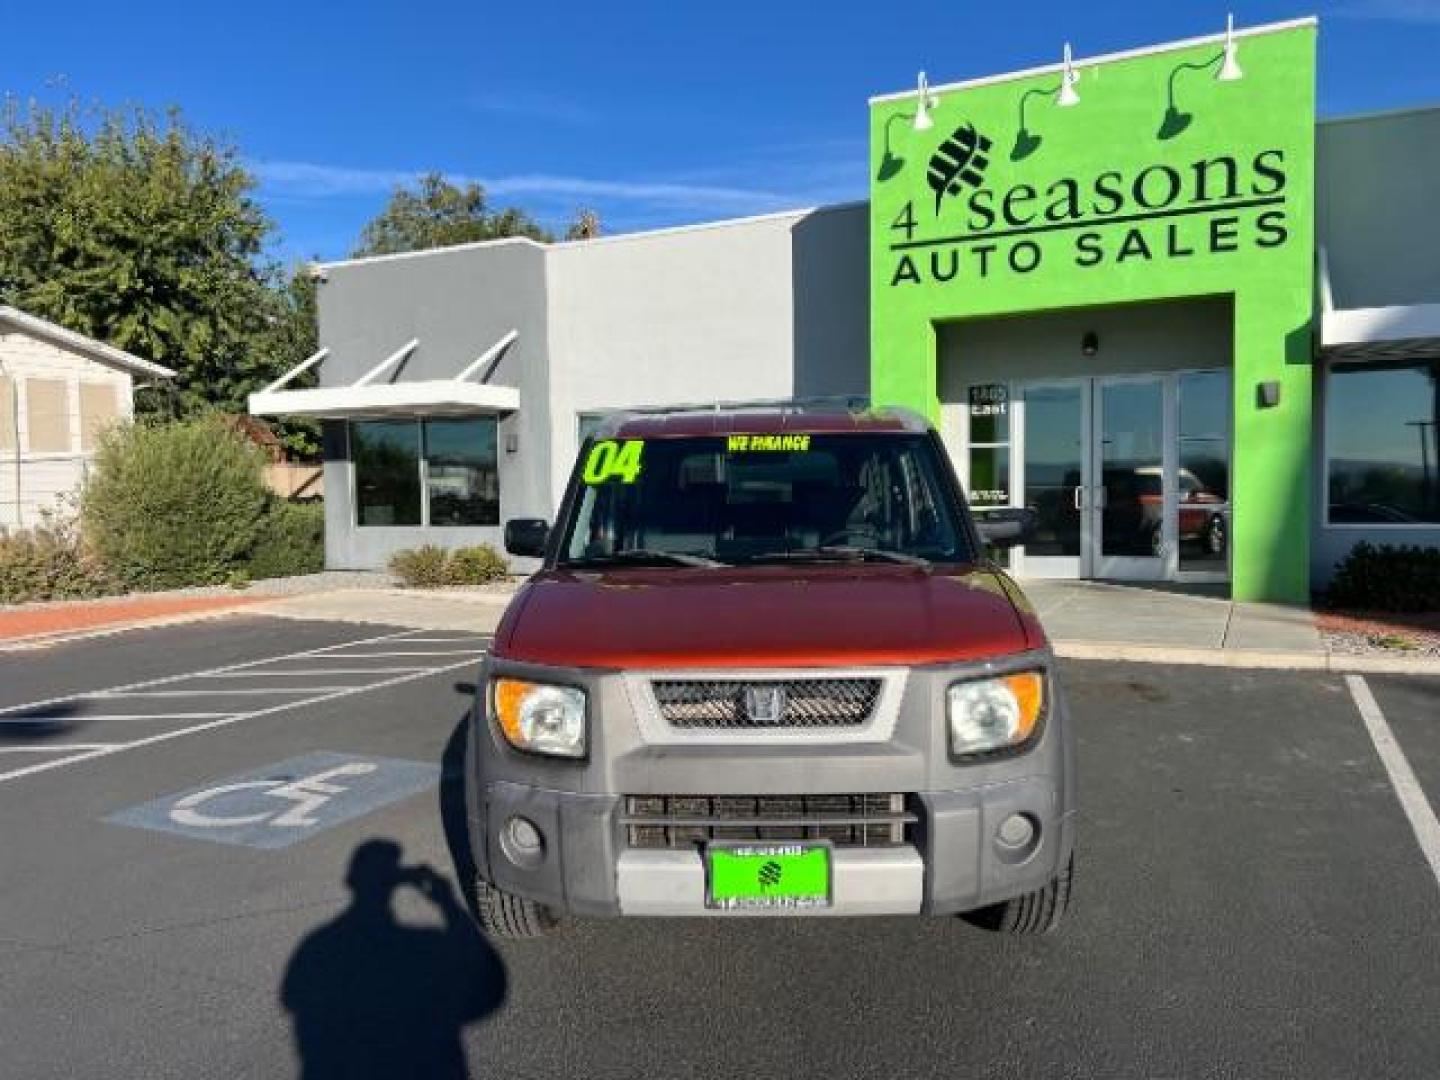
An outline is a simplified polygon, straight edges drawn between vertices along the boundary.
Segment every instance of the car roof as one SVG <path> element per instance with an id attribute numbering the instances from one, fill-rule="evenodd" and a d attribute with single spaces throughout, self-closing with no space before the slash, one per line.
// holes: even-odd
<path id="1" fill-rule="evenodd" d="M 620 411 L 603 415 L 594 433 L 597 438 L 656 438 L 722 436 L 732 434 L 783 433 L 839 434 L 852 433 L 903 433 L 922 434 L 930 430 L 927 421 L 917 413 L 898 407 L 873 408 L 857 398 L 842 402 L 787 402 L 721 403 L 656 410 Z"/>

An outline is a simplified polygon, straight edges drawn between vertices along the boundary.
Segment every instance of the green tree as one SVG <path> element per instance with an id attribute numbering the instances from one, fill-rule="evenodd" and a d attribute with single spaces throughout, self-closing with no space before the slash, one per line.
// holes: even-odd
<path id="1" fill-rule="evenodd" d="M 235 147 L 192 131 L 174 109 L 160 118 L 143 110 L 55 109 L 9 101 L 0 114 L 0 301 L 175 369 L 178 377 L 137 396 L 140 412 L 183 418 L 211 408 L 243 413 L 247 395 L 304 357 L 293 352 L 307 335 L 296 287 L 262 255 L 273 226 L 252 196 L 256 181 L 241 165 Z M 315 449 L 302 427 L 286 438 L 294 449 Z"/>
<path id="2" fill-rule="evenodd" d="M 473 182 L 458 187 L 436 172 L 422 176 L 415 189 L 396 187 L 383 211 L 364 226 L 354 255 L 358 257 L 406 252 L 522 235 L 545 243 L 554 237 L 525 212 L 516 208 L 491 209 L 483 186 Z"/>

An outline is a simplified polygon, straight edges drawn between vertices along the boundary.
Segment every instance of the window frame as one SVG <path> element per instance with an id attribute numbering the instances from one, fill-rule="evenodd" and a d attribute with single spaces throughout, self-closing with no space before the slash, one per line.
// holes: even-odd
<path id="1" fill-rule="evenodd" d="M 500 529 L 504 521 L 503 511 L 497 511 L 497 521 L 493 524 L 448 524 L 434 527 L 431 516 L 429 477 L 429 443 L 426 430 L 426 422 L 434 420 L 460 420 L 489 422 L 495 426 L 497 505 L 500 501 L 501 484 L 499 415 L 481 414 L 472 416 L 424 416 L 348 418 L 344 420 L 345 453 L 349 476 L 350 522 L 352 529 L 378 530 L 387 529 L 428 530 L 432 528 L 457 529 Z M 417 426 L 417 475 L 420 488 L 420 521 L 416 524 L 397 524 L 381 525 L 367 524 L 360 521 L 359 490 L 359 468 L 355 456 L 354 426 L 374 421 L 387 422 L 407 421 Z"/>
<path id="2" fill-rule="evenodd" d="M 1322 382 L 1318 414 L 1322 432 L 1320 443 L 1320 483 L 1317 495 L 1322 507 L 1320 521 L 1323 528 L 1346 532 L 1387 532 L 1410 533 L 1440 530 L 1440 520 L 1411 522 L 1333 522 L 1330 517 L 1331 430 L 1329 409 L 1336 364 L 1359 365 L 1433 364 L 1440 365 L 1440 348 L 1405 354 L 1400 357 L 1392 356 L 1360 357 L 1331 356 L 1324 358 L 1321 373 Z"/>

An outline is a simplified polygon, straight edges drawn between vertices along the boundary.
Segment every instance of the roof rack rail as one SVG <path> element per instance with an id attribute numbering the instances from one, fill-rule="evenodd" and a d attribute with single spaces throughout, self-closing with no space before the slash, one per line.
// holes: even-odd
<path id="1" fill-rule="evenodd" d="M 601 416 L 629 415 L 656 416 L 680 413 L 713 412 L 761 408 L 778 408 L 798 411 L 808 408 L 825 407 L 864 410 L 871 408 L 871 399 L 865 395 L 835 395 L 788 398 L 737 400 L 689 403 L 650 407 L 620 408 L 598 411 Z"/>

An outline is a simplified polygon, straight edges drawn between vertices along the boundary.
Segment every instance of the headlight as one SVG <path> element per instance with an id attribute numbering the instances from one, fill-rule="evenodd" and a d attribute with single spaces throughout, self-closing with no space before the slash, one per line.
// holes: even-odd
<path id="1" fill-rule="evenodd" d="M 1023 744 L 1035 731 L 1044 707 L 1044 675 L 1038 671 L 957 683 L 948 688 L 947 707 L 951 752 L 958 756 L 1014 747 Z"/>
<path id="2" fill-rule="evenodd" d="M 583 690 L 571 687 L 533 683 L 515 679 L 502 678 L 491 681 L 492 711 L 503 735 L 510 744 L 518 749 L 539 754 L 579 758 L 586 754 L 586 696 Z"/>

